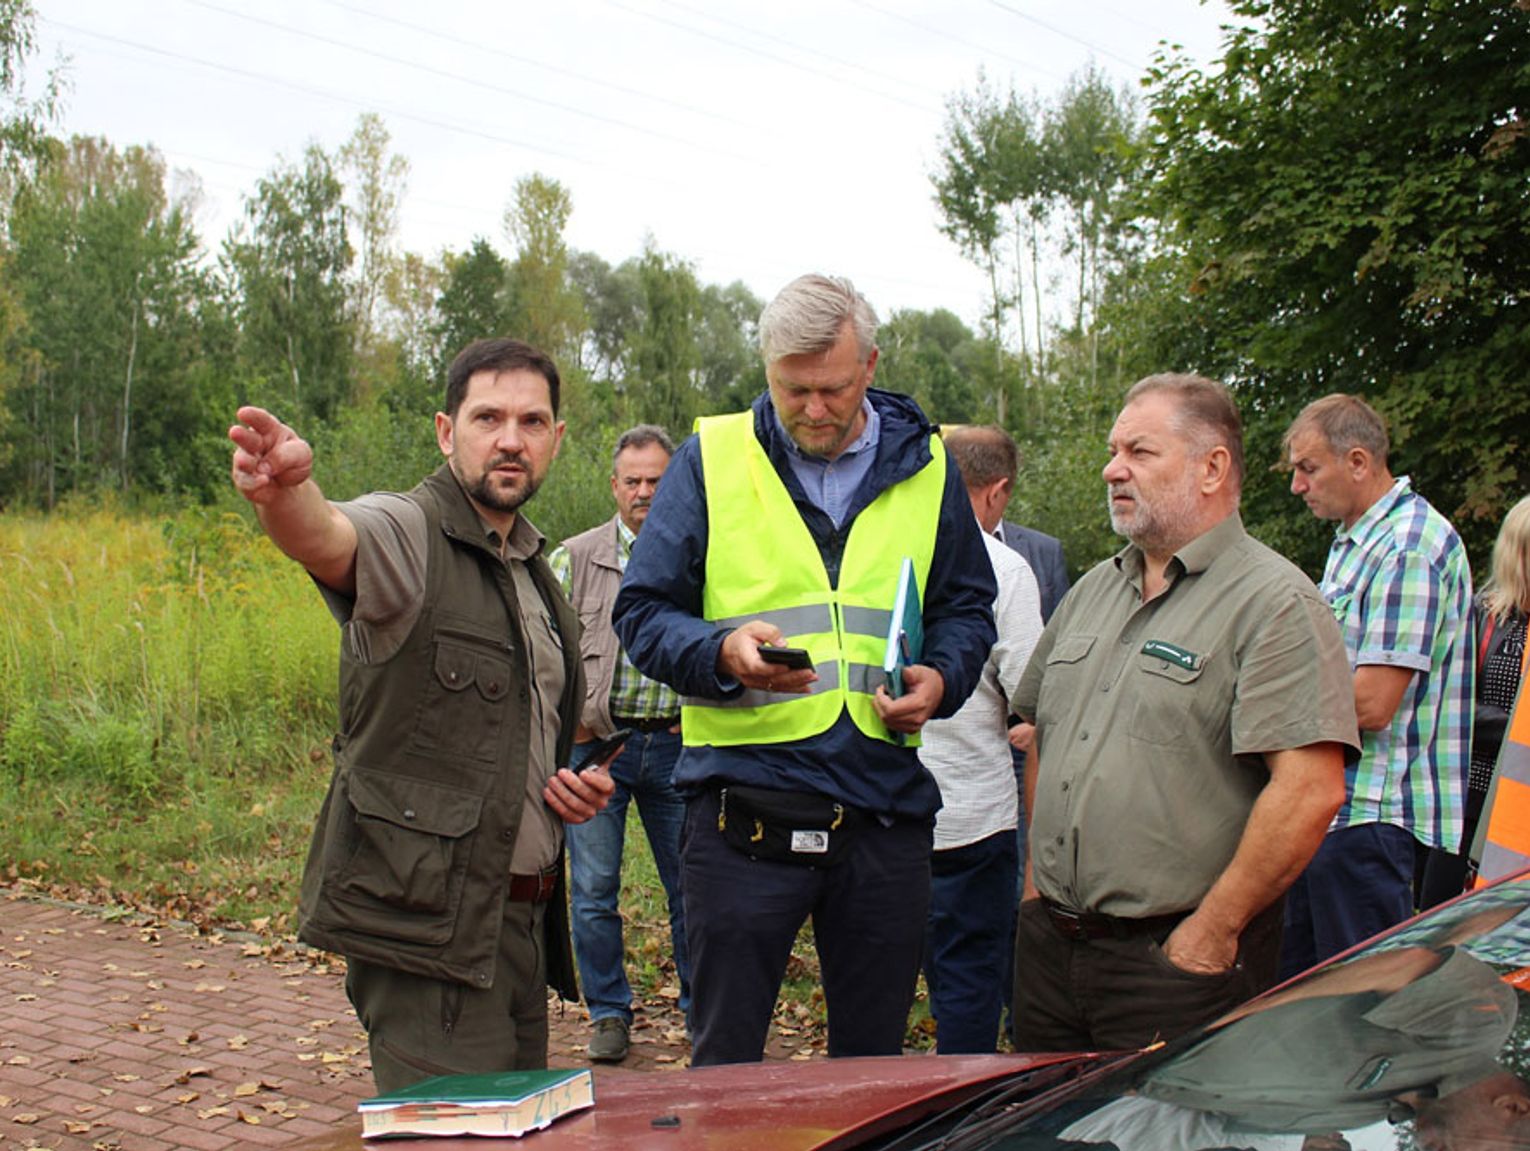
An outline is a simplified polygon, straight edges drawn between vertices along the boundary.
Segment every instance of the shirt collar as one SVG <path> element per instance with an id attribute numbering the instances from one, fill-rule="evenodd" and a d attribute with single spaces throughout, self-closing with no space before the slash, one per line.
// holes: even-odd
<path id="1" fill-rule="evenodd" d="M 1346 530 L 1341 523 L 1336 530 L 1336 539 L 1342 541 L 1361 541 L 1391 513 L 1398 503 L 1411 489 L 1410 476 L 1404 475 L 1396 478 L 1391 488 L 1379 498 Z"/>
<path id="2" fill-rule="evenodd" d="M 1189 575 L 1205 571 L 1220 556 L 1242 539 L 1246 534 L 1239 512 L 1235 511 L 1178 549 L 1170 561 L 1171 566 L 1177 562 L 1179 569 Z M 1145 554 L 1134 544 L 1130 544 L 1113 558 L 1117 567 L 1123 574 L 1139 579 L 1145 567 Z"/>
<path id="3" fill-rule="evenodd" d="M 543 549 L 545 537 L 523 514 L 517 513 L 508 536 L 502 545 L 498 532 L 485 525 L 486 535 L 491 546 L 506 559 L 527 561 Z"/>
<path id="4" fill-rule="evenodd" d="M 619 514 L 616 519 L 618 538 L 618 551 L 620 556 L 629 557 L 636 538 L 636 533 L 630 529 Z"/>

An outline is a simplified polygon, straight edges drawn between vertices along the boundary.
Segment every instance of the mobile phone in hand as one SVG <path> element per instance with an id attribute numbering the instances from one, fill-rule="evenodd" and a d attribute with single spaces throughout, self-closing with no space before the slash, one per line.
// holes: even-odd
<path id="1" fill-rule="evenodd" d="M 809 651 L 800 648 L 763 645 L 757 649 L 760 658 L 766 662 L 793 670 L 810 670 L 814 667 Z"/>
<path id="2" fill-rule="evenodd" d="M 576 745 L 575 751 L 582 754 L 576 765 L 577 771 L 582 772 L 602 767 L 618 752 L 620 748 L 634 733 L 633 728 L 620 728 L 609 735 L 587 744 Z"/>

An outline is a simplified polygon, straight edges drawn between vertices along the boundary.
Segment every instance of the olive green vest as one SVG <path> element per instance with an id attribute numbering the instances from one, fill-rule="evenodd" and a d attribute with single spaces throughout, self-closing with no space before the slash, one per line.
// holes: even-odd
<path id="1" fill-rule="evenodd" d="M 481 520 L 445 465 L 408 494 L 424 511 L 429 528 L 425 593 L 419 618 L 397 653 L 377 665 L 358 662 L 342 644 L 334 775 L 314 832 L 302 888 L 299 938 L 317 947 L 425 976 L 482 987 L 491 985 L 512 854 L 526 794 L 531 716 L 530 672 L 517 612 L 513 575 L 487 542 Z M 583 696 L 576 617 L 543 557 L 530 560 L 530 572 L 561 632 L 565 677 L 556 763 L 566 764 Z M 548 911 L 548 981 L 566 995 L 574 990 L 565 916 L 561 889 Z"/>
<path id="2" fill-rule="evenodd" d="M 701 616 L 721 627 L 736 627 L 754 618 L 774 623 L 785 633 L 784 645 L 807 648 L 819 677 L 806 695 L 747 690 L 730 699 L 686 698 L 681 727 L 687 746 L 729 746 L 791 742 L 827 731 L 844 710 L 869 738 L 898 742 L 876 712 L 872 697 L 884 679 L 883 662 L 902 559 L 911 558 L 920 590 L 925 588 L 933 555 L 945 481 L 946 457 L 939 436 L 931 436 L 931 460 L 915 475 L 882 491 L 851 523 L 836 584 L 831 584 L 818 546 L 754 431 L 752 411 L 697 420 L 708 513 L 708 540 Z M 917 737 L 908 736 L 905 746 L 917 746 Z"/>

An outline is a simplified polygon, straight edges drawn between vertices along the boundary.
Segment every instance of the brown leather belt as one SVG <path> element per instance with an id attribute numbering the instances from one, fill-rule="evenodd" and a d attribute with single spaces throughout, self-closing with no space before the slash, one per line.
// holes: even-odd
<path id="1" fill-rule="evenodd" d="M 1140 918 L 1123 918 L 1088 912 L 1077 912 L 1042 897 L 1041 903 L 1053 927 L 1064 937 L 1076 941 L 1110 938 L 1123 939 L 1156 932 L 1173 926 L 1186 917 L 1188 911 Z"/>
<path id="2" fill-rule="evenodd" d="M 618 728 L 624 727 L 631 728 L 640 733 L 649 734 L 661 731 L 667 731 L 681 722 L 679 716 L 653 718 L 648 719 L 613 715 L 612 720 Z"/>
<path id="3" fill-rule="evenodd" d="M 511 873 L 507 898 L 511 901 L 539 903 L 548 901 L 552 896 L 560 876 L 560 869 L 555 867 L 539 873 L 526 875 Z"/>

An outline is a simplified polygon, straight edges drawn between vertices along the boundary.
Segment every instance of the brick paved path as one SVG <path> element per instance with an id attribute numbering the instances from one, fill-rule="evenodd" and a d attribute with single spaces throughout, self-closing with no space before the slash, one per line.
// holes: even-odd
<path id="1" fill-rule="evenodd" d="M 53 1148 L 63 1151 L 215 1151 L 236 1146 L 280 1146 L 319 1132 L 352 1113 L 356 1101 L 372 1093 L 365 1039 L 344 995 L 341 974 L 295 948 L 253 940 L 200 936 L 188 927 L 26 898 L 0 885 L 0 1149 Z M 597 1076 L 684 1066 L 687 1049 L 678 1012 L 647 1009 L 633 1028 L 633 1053 L 617 1072 L 598 1067 Z M 553 1007 L 550 1061 L 554 1066 L 581 1066 L 587 1027 L 582 1009 Z M 790 1055 L 777 1037 L 771 1054 Z"/>

